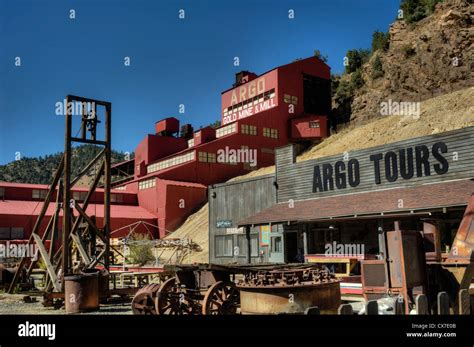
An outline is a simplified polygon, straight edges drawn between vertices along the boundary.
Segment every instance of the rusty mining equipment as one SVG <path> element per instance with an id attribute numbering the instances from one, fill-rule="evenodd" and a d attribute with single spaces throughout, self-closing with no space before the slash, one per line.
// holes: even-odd
<path id="1" fill-rule="evenodd" d="M 28 244 L 35 244 L 46 267 L 45 304 L 51 303 L 55 299 L 65 298 L 65 292 L 77 300 L 92 300 L 91 296 L 108 297 L 108 280 L 109 260 L 111 165 L 111 103 L 72 95 L 66 96 L 64 152 L 43 203 L 41 211 L 34 225 Z M 72 148 L 73 143 L 90 144 L 97 146 L 101 149 L 94 159 L 84 166 L 76 177 L 71 177 L 71 169 L 73 165 Z M 38 261 L 24 257 L 17 268 L 7 292 L 13 293 L 22 279 L 29 277 Z M 86 196 L 82 202 L 77 201 L 72 197 L 71 188 L 89 171 L 96 171 Z M 92 195 L 99 194 L 97 187 L 103 185 L 104 205 L 102 224 L 97 223 L 96 216 L 86 213 Z M 79 294 L 83 291 L 84 282 L 90 285 L 90 281 L 81 281 L 81 276 L 92 277 L 91 272 L 95 272 L 99 279 L 92 279 L 93 288 L 88 291 L 87 297 Z M 43 234 L 39 234 L 40 227 L 46 219 L 46 211 L 56 197 L 54 211 Z M 73 111 L 80 109 L 80 127 L 75 136 L 73 133 Z M 71 310 L 81 310 L 81 303 L 77 301 Z M 58 235 L 60 219 L 62 219 L 62 234 Z M 98 132 L 98 124 L 103 123 L 104 130 Z M 90 305 L 86 301 L 83 305 L 89 309 Z M 44 245 L 49 238 L 49 249 Z M 102 139 L 98 139 L 99 133 L 104 135 Z M 66 286 L 68 279 L 73 282 Z M 22 275 L 26 268 L 26 277 Z M 101 268 L 100 272 L 95 268 Z"/>
<path id="2" fill-rule="evenodd" d="M 302 314 L 311 307 L 318 307 L 321 313 L 336 313 L 340 303 L 340 294 L 339 281 L 328 269 L 315 264 L 251 265 L 231 265 L 198 264 L 194 265 L 170 265 L 165 267 L 166 271 L 175 275 L 169 278 L 160 285 L 154 284 L 146 286 L 137 292 L 132 302 L 133 314 L 186 315 L 222 315 L 245 314 Z"/>
<path id="3" fill-rule="evenodd" d="M 474 275 L 474 193 L 470 199 L 456 234 L 449 254 L 445 257 L 441 256 L 440 242 L 438 241 L 439 231 L 434 223 L 429 220 L 424 220 L 424 230 L 421 232 L 417 230 L 403 230 L 397 221 L 394 230 L 385 232 L 383 236 L 385 245 L 386 256 L 376 260 L 365 260 L 361 261 L 362 284 L 364 297 L 367 301 L 379 299 L 387 296 L 397 296 L 403 299 L 405 313 L 409 313 L 411 309 L 415 306 L 416 296 L 421 294 L 427 297 L 429 307 L 431 312 L 437 312 L 437 297 L 439 292 L 446 292 L 454 312 L 464 311 L 459 307 L 466 304 L 461 302 L 460 291 L 469 291 Z"/>

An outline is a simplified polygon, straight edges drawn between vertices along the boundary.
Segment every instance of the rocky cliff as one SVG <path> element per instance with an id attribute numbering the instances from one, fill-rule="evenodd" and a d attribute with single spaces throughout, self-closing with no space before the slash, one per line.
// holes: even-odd
<path id="1" fill-rule="evenodd" d="M 364 85 L 353 92 L 353 96 L 344 110 L 345 114 L 342 118 L 357 122 L 381 116 L 381 103 L 392 101 L 401 102 L 416 102 L 469 87 L 474 85 L 474 66 L 472 49 L 474 33 L 472 25 L 472 18 L 474 14 L 474 7 L 468 0 L 447 0 L 437 4 L 433 13 L 419 22 L 408 24 L 404 19 L 396 20 L 389 28 L 389 44 L 386 50 L 380 49 L 372 53 L 370 60 L 361 67 L 361 73 Z M 374 74 L 376 59 L 380 73 Z M 341 77 L 349 82 L 351 76 L 347 74 Z M 338 116 L 341 123 L 341 111 Z"/>

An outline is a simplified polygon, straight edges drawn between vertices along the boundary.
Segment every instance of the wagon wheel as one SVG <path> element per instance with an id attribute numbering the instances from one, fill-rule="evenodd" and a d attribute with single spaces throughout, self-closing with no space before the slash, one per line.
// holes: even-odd
<path id="1" fill-rule="evenodd" d="M 132 301 L 132 310 L 133 314 L 138 315 L 156 315 L 155 300 L 158 291 L 160 286 L 159 284 L 152 284 L 144 287 L 139 290 L 134 297 Z"/>
<path id="2" fill-rule="evenodd" d="M 240 294 L 238 290 L 233 282 L 228 282 L 218 281 L 213 285 L 209 288 L 205 295 L 202 306 L 202 314 L 208 315 L 231 314 L 237 314 L 237 309 L 240 303 Z"/>
<path id="3" fill-rule="evenodd" d="M 155 303 L 156 310 L 157 314 L 162 315 L 186 315 L 195 313 L 192 303 L 187 296 L 185 291 L 180 288 L 176 285 L 176 278 L 174 277 L 165 281 L 161 286 L 158 292 Z"/>

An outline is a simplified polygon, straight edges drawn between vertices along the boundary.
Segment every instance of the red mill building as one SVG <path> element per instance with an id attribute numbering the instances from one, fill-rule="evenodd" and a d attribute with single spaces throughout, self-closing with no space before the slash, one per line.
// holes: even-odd
<path id="1" fill-rule="evenodd" d="M 330 109 L 330 68 L 315 56 L 278 67 L 259 76 L 251 72 L 243 71 L 237 74 L 235 85 L 222 93 L 222 103 L 221 126 L 217 128 L 206 127 L 194 132 L 188 123 L 180 128 L 179 120 L 172 117 L 156 122 L 154 134 L 148 134 L 135 148 L 135 159 L 114 166 L 114 171 L 130 173 L 115 188 L 112 206 L 112 230 L 118 229 L 141 219 L 159 226 L 159 238 L 183 224 L 186 218 L 207 200 L 207 185 L 223 182 L 233 177 L 244 174 L 251 170 L 274 164 L 274 149 L 292 142 L 310 142 L 319 141 L 328 135 L 327 117 Z M 24 217 L 38 215 L 40 208 L 33 206 L 47 190 L 47 186 L 0 183 L 0 199 L 7 199 L 0 202 L 0 238 L 28 238 L 33 222 L 23 223 Z M 116 238 L 122 235 L 112 234 Z M 80 199 L 79 191 L 76 198 Z"/>

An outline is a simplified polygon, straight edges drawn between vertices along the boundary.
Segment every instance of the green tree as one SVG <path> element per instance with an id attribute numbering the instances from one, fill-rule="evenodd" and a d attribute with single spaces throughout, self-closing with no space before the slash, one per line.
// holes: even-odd
<path id="1" fill-rule="evenodd" d="M 434 11 L 436 4 L 441 2 L 444 0 L 402 0 L 400 7 L 403 11 L 403 16 L 407 23 L 414 23 L 430 15 Z"/>
<path id="2" fill-rule="evenodd" d="M 372 80 L 374 80 L 383 76 L 384 74 L 383 70 L 383 66 L 380 57 L 377 55 L 376 55 L 372 63 L 372 69 L 371 76 Z"/>
<path id="3" fill-rule="evenodd" d="M 347 64 L 345 68 L 346 73 L 352 73 L 359 69 L 363 64 L 367 62 L 370 57 L 370 51 L 366 49 L 352 49 L 354 50 L 349 50 L 346 55 L 347 59 Z"/>
<path id="4" fill-rule="evenodd" d="M 357 69 L 351 76 L 350 83 L 351 90 L 354 91 L 357 89 L 361 88 L 364 84 L 364 78 L 363 80 L 361 69 Z"/>
<path id="5" fill-rule="evenodd" d="M 321 50 L 314 50 L 314 56 L 315 56 L 324 62 L 327 63 L 328 59 L 328 56 L 326 55 L 321 55 L 323 54 L 319 51 Z"/>
<path id="6" fill-rule="evenodd" d="M 130 250 L 129 259 L 132 264 L 137 264 L 141 266 L 145 265 L 146 263 L 154 260 L 155 258 L 153 255 L 153 246 L 152 242 L 148 234 L 133 233 L 130 238 L 129 247 Z"/>
<path id="7" fill-rule="evenodd" d="M 385 33 L 377 31 L 375 31 L 372 36 L 372 43 L 371 47 L 372 53 L 376 53 L 375 52 L 380 49 L 384 51 L 386 51 L 389 47 L 389 32 Z"/>
<path id="8" fill-rule="evenodd" d="M 221 126 L 221 122 L 220 120 L 216 120 L 216 121 L 210 124 L 209 126 L 211 126 L 213 128 L 217 128 Z"/>
<path id="9" fill-rule="evenodd" d="M 335 93 L 335 99 L 338 104 L 341 104 L 348 100 L 352 98 L 353 94 L 353 92 L 350 85 L 348 81 L 342 79 L 339 83 Z"/>

